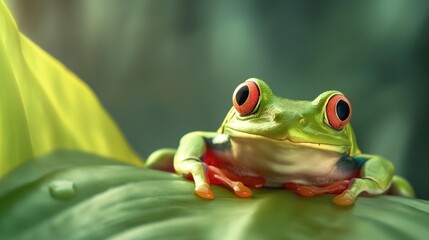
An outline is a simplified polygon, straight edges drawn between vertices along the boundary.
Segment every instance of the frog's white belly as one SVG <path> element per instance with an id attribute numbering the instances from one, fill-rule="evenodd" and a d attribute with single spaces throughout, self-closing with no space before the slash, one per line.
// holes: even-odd
<path id="1" fill-rule="evenodd" d="M 272 187 L 279 187 L 288 182 L 292 182 L 301 184 L 316 185 L 326 184 L 343 179 L 349 178 L 352 174 L 351 172 L 338 171 L 337 166 L 337 162 L 341 157 L 341 153 L 310 147 L 305 144 L 301 144 L 293 143 L 287 140 L 281 141 L 274 140 L 262 137 L 256 138 L 230 138 L 231 147 L 229 152 L 219 153 L 221 159 L 226 163 L 228 170 L 240 175 L 254 176 L 263 177 L 266 182 L 265 186 Z"/>

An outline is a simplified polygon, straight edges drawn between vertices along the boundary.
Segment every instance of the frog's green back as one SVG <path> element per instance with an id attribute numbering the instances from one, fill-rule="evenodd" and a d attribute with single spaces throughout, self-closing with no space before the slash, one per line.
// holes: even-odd
<path id="1" fill-rule="evenodd" d="M 13 18 L 4 3 L 0 0 L 0 142 L 0 177 L 23 162 L 47 153 L 57 149 L 72 149 L 90 152 L 138 165 L 142 164 L 138 157 L 130 147 L 115 124 L 103 108 L 94 94 L 80 79 L 61 64 L 20 33 Z"/>

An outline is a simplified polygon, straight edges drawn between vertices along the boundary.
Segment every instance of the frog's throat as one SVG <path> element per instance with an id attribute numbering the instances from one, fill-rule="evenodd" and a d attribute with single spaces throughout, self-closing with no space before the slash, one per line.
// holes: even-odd
<path id="1" fill-rule="evenodd" d="M 342 154 L 347 154 L 350 150 L 351 146 L 349 145 L 338 145 L 322 143 L 304 142 L 299 142 L 291 140 L 288 136 L 282 139 L 277 139 L 271 138 L 261 135 L 256 134 L 252 134 L 236 130 L 229 127 L 225 127 L 223 133 L 229 135 L 229 137 L 256 139 L 262 139 L 275 142 L 280 143 L 288 144 L 302 147 L 306 147 L 316 149 L 335 152 Z"/>

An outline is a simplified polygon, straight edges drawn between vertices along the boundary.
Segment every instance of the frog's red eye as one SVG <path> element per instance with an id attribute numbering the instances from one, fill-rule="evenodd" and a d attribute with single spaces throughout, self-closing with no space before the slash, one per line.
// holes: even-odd
<path id="1" fill-rule="evenodd" d="M 349 101 L 344 95 L 338 94 L 337 95 L 333 95 L 328 101 L 327 105 L 326 106 L 326 117 L 329 124 L 334 128 L 338 130 L 342 129 L 344 126 L 348 124 L 351 118 L 352 114 L 352 109 L 351 105 Z"/>
<path id="2" fill-rule="evenodd" d="M 232 98 L 233 105 L 236 110 L 240 115 L 241 116 L 245 116 L 251 114 L 256 108 L 258 104 L 260 96 L 260 92 L 258 87 L 256 83 L 252 81 L 246 81 L 238 86 L 235 90 L 233 94 L 233 100 Z"/>

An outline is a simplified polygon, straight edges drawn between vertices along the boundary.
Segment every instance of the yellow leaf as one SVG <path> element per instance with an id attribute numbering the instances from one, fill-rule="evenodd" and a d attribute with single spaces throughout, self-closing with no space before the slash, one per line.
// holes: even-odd
<path id="1" fill-rule="evenodd" d="M 138 165 L 144 164 L 130 147 L 113 121 L 103 108 L 94 94 L 80 79 L 60 63 L 20 33 L 12 16 L 4 3 L 0 0 L 0 177 L 23 162 L 58 149 L 74 149 L 93 153 Z"/>

